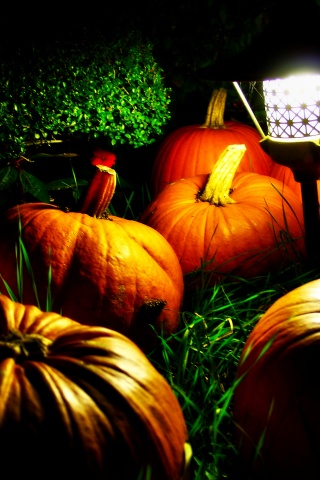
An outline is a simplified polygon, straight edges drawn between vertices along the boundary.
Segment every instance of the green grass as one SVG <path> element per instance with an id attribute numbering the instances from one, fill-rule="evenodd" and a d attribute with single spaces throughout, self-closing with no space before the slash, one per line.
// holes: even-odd
<path id="1" fill-rule="evenodd" d="M 180 330 L 169 339 L 160 338 L 161 346 L 156 352 L 150 354 L 149 358 L 168 381 L 177 397 L 183 410 L 193 451 L 190 480 L 239 480 L 238 455 L 234 437 L 234 424 L 232 419 L 233 397 L 237 367 L 243 347 L 251 331 L 264 313 L 276 300 L 291 290 L 318 277 L 318 271 L 309 269 L 299 261 L 299 255 L 296 251 L 297 261 L 277 274 L 270 274 L 248 280 L 240 278 L 226 280 L 208 288 L 204 275 L 201 286 L 186 294 L 180 316 Z M 289 236 L 287 231 L 281 231 L 282 244 L 277 246 L 285 253 L 290 252 L 291 258 L 295 247 Z"/>
<path id="2" fill-rule="evenodd" d="M 156 366 L 167 379 L 175 392 L 183 409 L 193 450 L 192 469 L 191 479 L 204 480 L 238 480 L 237 465 L 237 449 L 234 442 L 234 427 L 232 419 L 232 405 L 236 371 L 242 349 L 250 332 L 266 310 L 278 298 L 297 286 L 315 278 L 315 272 L 306 272 L 296 276 L 297 266 L 293 265 L 280 275 L 255 278 L 250 281 L 240 279 L 236 282 L 223 282 L 211 288 L 194 292 L 183 306 L 181 313 L 181 330 L 168 341 L 162 339 L 161 356 L 157 355 Z"/>
<path id="3" fill-rule="evenodd" d="M 294 288 L 316 278 L 318 272 L 308 270 L 297 262 L 278 274 L 262 276 L 248 280 L 239 278 L 226 280 L 208 288 L 204 280 L 202 285 L 187 293 L 180 314 L 180 329 L 167 340 L 159 336 L 160 346 L 148 355 L 150 360 L 169 382 L 179 401 L 183 411 L 193 452 L 190 480 L 238 480 L 237 463 L 237 450 L 234 439 L 234 426 L 232 418 L 233 398 L 236 371 L 242 349 L 251 331 L 266 310 L 280 297 Z M 21 278 L 22 266 L 25 262 L 32 280 L 33 274 L 22 240 L 17 247 L 17 277 Z M 124 213 L 135 214 L 132 205 L 133 193 L 127 194 L 121 191 L 124 202 Z M 46 309 L 50 310 L 51 303 L 50 292 L 51 270 L 48 274 L 48 295 Z M 142 188 L 141 194 L 146 202 L 150 199 L 147 189 Z M 23 286 L 20 282 L 19 289 L 22 296 Z M 6 292 L 12 297 L 9 285 Z M 113 208 L 112 213 L 117 214 Z"/>

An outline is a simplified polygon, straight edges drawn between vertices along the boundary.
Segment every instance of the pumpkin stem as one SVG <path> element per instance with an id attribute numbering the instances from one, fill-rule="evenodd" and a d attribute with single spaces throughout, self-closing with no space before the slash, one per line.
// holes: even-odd
<path id="1" fill-rule="evenodd" d="M 80 213 L 85 213 L 93 217 L 102 218 L 107 210 L 115 191 L 116 185 L 116 171 L 108 166 L 102 165 L 96 165 L 97 170 L 90 184 L 84 199 L 83 205 L 80 210 Z"/>
<path id="2" fill-rule="evenodd" d="M 12 330 L 7 334 L 0 335 L 0 360 L 7 358 L 14 358 L 17 363 L 21 362 L 26 359 L 31 359 L 33 360 L 45 358 L 52 341 L 38 334 L 25 334 L 19 331 Z"/>
<path id="3" fill-rule="evenodd" d="M 239 164 L 246 150 L 246 146 L 243 144 L 236 144 L 232 145 L 229 145 L 220 155 L 210 175 L 203 192 L 199 197 L 201 201 L 208 202 L 217 206 L 224 206 L 227 204 L 234 203 L 234 200 L 230 196 L 231 188 L 233 179 Z"/>
<path id="4" fill-rule="evenodd" d="M 201 127 L 203 128 L 222 129 L 226 128 L 224 123 L 224 119 L 225 107 L 227 95 L 227 89 L 221 88 L 213 91 L 207 111 L 205 123 Z"/>

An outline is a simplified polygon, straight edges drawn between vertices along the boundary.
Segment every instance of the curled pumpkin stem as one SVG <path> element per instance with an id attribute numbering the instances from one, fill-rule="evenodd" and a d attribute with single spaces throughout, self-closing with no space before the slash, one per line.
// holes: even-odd
<path id="1" fill-rule="evenodd" d="M 222 129 L 226 128 L 224 121 L 225 106 L 226 102 L 227 94 L 227 90 L 223 88 L 219 88 L 221 89 L 214 90 L 209 103 L 206 115 L 206 119 L 203 125 L 200 126 L 203 128 Z"/>
<path id="2" fill-rule="evenodd" d="M 235 145 L 230 145 L 222 152 L 211 173 L 203 192 L 200 196 L 200 200 L 218 206 L 224 206 L 235 202 L 230 196 L 230 192 L 232 189 L 232 183 L 239 164 L 246 150 L 246 146 L 243 144 L 233 144 Z"/>
<path id="3" fill-rule="evenodd" d="M 84 199 L 83 205 L 80 210 L 81 213 L 85 213 L 93 217 L 102 218 L 105 214 L 108 208 L 114 194 L 116 186 L 116 172 L 113 168 L 103 165 L 96 165 L 97 170 L 90 184 Z"/>

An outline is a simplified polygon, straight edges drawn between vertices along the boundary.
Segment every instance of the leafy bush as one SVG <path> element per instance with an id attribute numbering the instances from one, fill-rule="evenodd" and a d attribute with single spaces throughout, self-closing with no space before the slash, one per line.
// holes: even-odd
<path id="1" fill-rule="evenodd" d="M 111 149 L 120 147 L 135 148 L 150 145 L 159 137 L 171 116 L 169 108 L 170 100 L 170 88 L 165 86 L 163 71 L 154 59 L 151 43 L 142 40 L 138 34 L 129 34 L 125 37 L 109 40 L 100 31 L 82 30 L 77 37 L 73 34 L 51 41 L 31 42 L 16 49 L 13 54 L 7 54 L 0 67 L 0 205 L 7 207 L 10 196 L 13 204 L 19 202 L 26 194 L 39 201 L 50 202 L 50 189 L 34 171 L 40 163 L 46 163 L 43 169 L 48 170 L 48 157 L 78 157 L 84 153 L 84 145 L 101 144 Z M 73 179 L 61 179 L 54 189 L 73 188 Z M 48 177 L 52 181 L 54 171 Z M 59 162 L 55 161 L 55 169 Z"/>
<path id="2" fill-rule="evenodd" d="M 76 42 L 54 42 L 43 47 L 33 46 L 28 55 L 20 50 L 13 57 L 2 64 L 0 68 L 0 121 L 2 126 L 0 134 L 0 165 L 9 160 L 26 154 L 28 145 L 43 143 L 64 139 L 75 135 L 90 138 L 108 137 L 112 145 L 126 144 L 136 147 L 150 144 L 155 140 L 170 117 L 168 106 L 170 102 L 169 89 L 164 86 L 163 73 L 153 57 L 151 45 L 143 43 L 139 37 L 130 35 L 126 38 L 110 43 L 100 34 L 94 36 L 91 32 L 88 37 Z"/>

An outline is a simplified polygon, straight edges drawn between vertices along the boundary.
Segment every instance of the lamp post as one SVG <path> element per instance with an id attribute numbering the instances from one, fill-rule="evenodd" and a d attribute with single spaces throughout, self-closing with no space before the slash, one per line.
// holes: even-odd
<path id="1" fill-rule="evenodd" d="M 292 170 L 295 180 L 300 183 L 302 196 L 305 228 L 305 240 L 307 256 L 311 266 L 316 266 L 320 256 L 320 223 L 317 181 L 320 177 L 320 75 L 313 73 L 292 75 L 283 78 L 277 78 L 263 81 L 263 87 L 268 135 L 264 134 L 241 90 L 237 81 L 233 83 L 262 137 L 261 146 L 271 157 L 276 163 L 288 167 Z"/>

